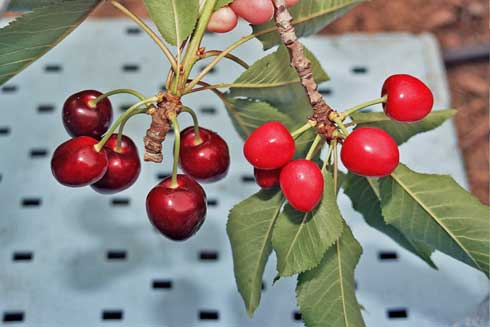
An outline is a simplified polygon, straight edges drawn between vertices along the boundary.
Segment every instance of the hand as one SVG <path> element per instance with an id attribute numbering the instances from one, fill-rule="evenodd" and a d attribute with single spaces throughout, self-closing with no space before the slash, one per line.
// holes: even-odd
<path id="1" fill-rule="evenodd" d="M 214 12 L 208 25 L 208 32 L 225 33 L 234 29 L 238 22 L 238 16 L 246 20 L 250 23 L 256 25 L 264 24 L 272 18 L 274 13 L 274 8 L 272 0 L 235 0 L 228 6 L 226 6 Z M 286 0 L 286 5 L 290 7 L 298 3 L 301 0 Z"/>

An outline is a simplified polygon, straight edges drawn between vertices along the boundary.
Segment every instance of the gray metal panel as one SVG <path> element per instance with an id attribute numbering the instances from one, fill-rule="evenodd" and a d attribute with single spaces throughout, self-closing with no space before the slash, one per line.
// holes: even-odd
<path id="1" fill-rule="evenodd" d="M 226 215 L 232 205 L 257 190 L 254 183 L 244 183 L 243 176 L 252 176 L 252 170 L 243 158 L 240 141 L 223 106 L 211 92 L 185 97 L 185 104 L 199 111 L 202 125 L 217 131 L 229 142 L 233 161 L 228 178 L 223 181 L 205 186 L 209 199 L 217 199 L 217 206 L 210 206 L 206 223 L 198 234 L 185 243 L 173 243 L 154 232 L 146 217 L 145 198 L 148 191 L 158 181 L 157 176 L 171 171 L 171 136 L 165 144 L 165 161 L 164 165 L 144 164 L 140 178 L 131 189 L 115 196 L 100 196 L 89 188 L 70 189 L 57 184 L 50 173 L 49 158 L 56 146 L 68 138 L 61 124 L 60 113 L 64 99 L 71 93 L 90 87 L 104 91 L 122 87 L 131 87 L 150 95 L 161 86 L 168 66 L 158 50 L 143 33 L 127 33 L 134 25 L 126 20 L 92 20 L 85 23 L 59 46 L 6 85 L 0 92 L 0 128 L 7 127 L 11 132 L 0 136 L 0 314 L 23 313 L 23 321 L 4 324 L 28 326 L 260 326 L 301 326 L 295 319 L 294 279 L 286 279 L 271 287 L 275 264 L 274 257 L 266 268 L 264 299 L 253 320 L 248 319 L 234 283 L 230 246 L 225 232 Z M 362 217 L 352 210 L 349 199 L 340 195 L 340 207 L 365 249 L 356 273 L 359 301 L 366 309 L 363 313 L 368 326 L 412 326 L 425 327 L 446 326 L 474 311 L 488 292 L 488 285 L 484 275 L 438 252 L 434 257 L 440 272 L 433 271 L 418 259 L 363 223 Z M 326 99 L 337 108 L 344 108 L 378 96 L 381 84 L 387 75 L 400 72 L 411 73 L 427 81 L 435 92 L 437 109 L 449 107 L 449 95 L 435 40 L 430 36 L 392 35 L 352 35 L 328 38 L 315 37 L 305 40 L 305 44 L 316 54 L 331 76 L 332 81 L 321 86 L 332 90 Z M 435 132 L 415 137 L 402 148 L 402 160 L 418 171 L 450 174 L 465 185 L 465 178 L 452 124 L 448 123 Z M 210 83 L 230 81 L 242 71 L 232 62 L 223 61 L 214 74 L 205 78 Z M 247 26 L 229 35 L 210 35 L 206 43 L 208 49 L 218 49 L 232 42 L 234 36 L 247 34 Z M 139 143 L 148 125 L 148 117 L 138 117 L 128 124 L 128 134 Z M 237 49 L 236 53 L 251 63 L 261 55 L 258 42 L 253 41 Z M 121 106 L 135 102 L 130 96 L 115 96 L 112 100 L 116 113 Z M 393 309 L 406 309 L 408 317 L 404 319 L 388 319 L 387 312 Z M 102 320 L 103 310 L 121 311 L 122 320 Z M 218 311 L 219 320 L 200 320 L 199 311 Z M 397 252 L 397 260 L 378 260 L 381 251 Z M 200 251 L 216 252 L 218 260 L 200 260 Z M 23 252 L 32 253 L 32 260 L 13 260 L 13 254 Z M 31 149 L 47 149 L 46 157 L 30 158 Z M 171 288 L 152 289 L 153 281 L 171 282 Z M 116 251 L 116 255 L 127 254 L 125 259 L 107 260 L 108 251 Z M 22 206 L 22 200 L 41 200 L 40 206 Z M 112 206 L 113 198 L 130 200 L 128 205 Z M 124 71 L 124 64 L 138 66 L 135 72 Z M 353 67 L 366 67 L 366 73 L 354 74 Z M 59 72 L 46 71 L 48 65 L 59 65 Z M 182 115 L 182 126 L 191 125 L 189 117 Z"/>

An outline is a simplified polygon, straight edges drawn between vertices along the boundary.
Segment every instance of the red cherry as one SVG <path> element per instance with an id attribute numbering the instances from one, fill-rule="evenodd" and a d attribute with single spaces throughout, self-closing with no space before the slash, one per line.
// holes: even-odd
<path id="1" fill-rule="evenodd" d="M 226 176 L 230 163 L 230 157 L 228 147 L 225 141 L 216 133 L 204 128 L 199 128 L 199 132 L 202 142 L 198 144 L 195 143 L 195 134 L 194 127 L 188 127 L 181 132 L 180 165 L 184 172 L 196 179 L 209 182 L 219 180 Z"/>
<path id="2" fill-rule="evenodd" d="M 361 176 L 377 177 L 381 177 L 389 175 L 395 170 L 399 163 L 399 152 L 398 145 L 388 133 L 381 129 L 370 127 L 363 127 L 355 130 L 345 139 L 341 151 L 341 159 L 346 168 L 350 171 Z"/>
<path id="3" fill-rule="evenodd" d="M 323 193 L 324 181 L 322 173 L 319 167 L 314 163 L 308 160 L 303 159 L 299 159 L 291 162 L 284 167 L 280 174 L 280 184 L 282 192 L 292 207 L 299 211 L 308 212 L 315 208 L 320 201 Z"/>
<path id="4" fill-rule="evenodd" d="M 179 174 L 177 177 L 178 187 L 174 188 L 171 187 L 171 176 L 167 177 L 151 190 L 147 197 L 146 202 L 147 213 L 150 220 L 155 227 L 165 236 L 173 240 L 179 241 L 187 239 L 196 233 L 204 222 L 207 209 L 206 206 L 206 196 L 204 190 L 195 180 L 188 176 Z"/>
<path id="5" fill-rule="evenodd" d="M 110 101 L 106 98 L 97 103 L 95 107 L 90 106 L 90 101 L 95 99 L 103 93 L 93 90 L 86 90 L 72 95 L 65 101 L 63 108 L 63 121 L 66 131 L 72 136 L 90 136 L 96 138 L 100 138 L 108 129 L 112 120 L 112 107 Z"/>
<path id="6" fill-rule="evenodd" d="M 243 18 L 252 24 L 257 25 L 263 24 L 269 21 L 272 17 L 274 13 L 274 7 L 271 0 L 234 0 L 230 6 L 237 15 Z"/>
<path id="7" fill-rule="evenodd" d="M 80 136 L 67 141 L 59 146 L 54 153 L 51 162 L 51 167 L 54 177 L 62 184 L 67 186 L 78 187 L 89 185 L 100 180 L 107 170 L 108 164 L 108 157 L 104 150 L 97 152 L 94 146 L 99 142 L 96 139 L 85 136 Z"/>
<path id="8" fill-rule="evenodd" d="M 120 192 L 130 187 L 137 179 L 139 175 L 141 166 L 138 153 L 137 148 L 133 141 L 128 137 L 123 135 L 120 149 L 117 152 L 117 134 L 112 134 L 104 146 L 104 150 L 106 151 L 108 158 L 108 169 L 104 176 L 97 182 L 90 186 L 96 191 L 103 194 L 108 194 Z"/>
<path id="9" fill-rule="evenodd" d="M 434 101 L 433 95 L 430 89 L 420 80 L 412 76 L 404 74 L 390 76 L 385 82 L 382 89 L 382 96 L 388 95 L 387 101 L 383 106 L 385 113 L 394 120 L 402 122 L 415 122 L 423 119 L 431 112 Z"/>
<path id="10" fill-rule="evenodd" d="M 225 6 L 225 7 L 221 8 L 213 13 L 208 24 L 207 29 L 210 32 L 220 33 L 224 33 L 228 32 L 232 30 L 237 26 L 238 22 L 238 18 L 235 12 L 229 7 Z"/>
<path id="11" fill-rule="evenodd" d="M 279 184 L 279 177 L 282 169 L 281 168 L 272 170 L 264 170 L 256 168 L 254 168 L 254 174 L 256 182 L 261 188 L 267 189 L 272 188 Z"/>
<path id="12" fill-rule="evenodd" d="M 246 158 L 254 167 L 267 170 L 280 168 L 290 161 L 293 157 L 295 152 L 295 142 L 288 130 L 282 123 L 274 121 L 263 124 L 250 134 L 244 145 L 244 154 Z"/>

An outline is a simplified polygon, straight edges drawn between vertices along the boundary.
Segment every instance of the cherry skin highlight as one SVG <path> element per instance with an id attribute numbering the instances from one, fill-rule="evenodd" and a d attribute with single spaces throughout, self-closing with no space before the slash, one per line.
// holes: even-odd
<path id="1" fill-rule="evenodd" d="M 324 181 L 322 173 L 319 167 L 314 163 L 309 160 L 299 159 L 291 162 L 284 167 L 280 174 L 280 182 L 281 190 L 291 206 L 297 210 L 303 212 L 308 212 L 314 209 L 320 201 L 323 193 L 324 185 Z"/>
<path id="2" fill-rule="evenodd" d="M 104 146 L 104 150 L 106 151 L 108 158 L 108 168 L 102 179 L 90 186 L 96 191 L 103 194 L 108 194 L 120 192 L 132 186 L 140 174 L 141 166 L 137 148 L 133 141 L 128 137 L 123 135 L 120 149 L 117 149 L 117 134 L 112 134 Z"/>
<path id="3" fill-rule="evenodd" d="M 93 90 L 86 90 L 72 95 L 65 101 L 62 112 L 62 117 L 64 126 L 67 132 L 73 137 L 80 136 L 90 136 L 94 138 L 100 138 L 108 129 L 112 120 L 112 107 L 110 101 L 106 98 L 97 103 L 95 107 L 90 106 L 90 101 L 95 99 L 103 93 Z"/>
<path id="4" fill-rule="evenodd" d="M 230 6 L 236 14 L 244 19 L 250 23 L 254 25 L 260 25 L 265 23 L 269 21 L 273 17 L 274 11 L 274 7 L 271 0 L 234 0 Z"/>
<path id="5" fill-rule="evenodd" d="M 51 169 L 54 176 L 61 184 L 73 187 L 82 187 L 96 182 L 102 178 L 107 170 L 108 166 L 108 157 L 104 150 L 97 152 L 94 146 L 99 142 L 96 139 L 85 136 L 81 136 L 69 140 L 59 146 L 53 154 L 51 162 Z"/>
<path id="6" fill-rule="evenodd" d="M 399 163 L 399 151 L 398 146 L 394 139 L 386 132 L 382 129 L 370 127 L 365 127 L 354 130 L 345 140 L 341 149 L 341 159 L 346 168 L 353 173 L 363 176 L 374 177 L 383 177 L 389 175 L 395 170 Z"/>
<path id="7" fill-rule="evenodd" d="M 221 8 L 213 13 L 208 24 L 207 29 L 209 32 L 222 33 L 226 33 L 232 30 L 237 26 L 238 22 L 238 17 L 234 11 L 230 7 L 226 6 Z"/>
<path id="8" fill-rule="evenodd" d="M 244 145 L 244 154 L 246 158 L 254 167 L 267 170 L 281 168 L 293 158 L 295 151 L 295 142 L 288 130 L 281 122 L 274 121 L 263 124 L 250 134 Z"/>
<path id="9" fill-rule="evenodd" d="M 224 140 L 216 133 L 205 128 L 199 127 L 199 134 L 202 142 L 196 145 L 195 138 L 195 132 L 194 127 L 188 127 L 181 132 L 181 142 L 179 163 L 184 172 L 194 178 L 200 181 L 213 182 L 221 179 L 225 177 L 228 171 L 230 164 L 230 158 L 228 146 Z"/>
<path id="10" fill-rule="evenodd" d="M 420 80 L 412 76 L 404 74 L 390 76 L 385 82 L 382 88 L 382 96 L 387 95 L 387 102 L 382 105 L 387 116 L 388 116 L 394 120 L 401 122 L 414 122 L 419 121 L 426 117 L 431 111 L 433 106 L 434 100 L 431 90 Z"/>
<path id="11" fill-rule="evenodd" d="M 282 169 L 264 170 L 256 168 L 254 168 L 254 174 L 256 182 L 261 188 L 265 189 L 269 189 L 274 187 L 278 185 L 279 183 L 279 177 Z"/>
<path id="12" fill-rule="evenodd" d="M 207 209 L 206 204 L 206 196 L 204 190 L 195 180 L 188 176 L 179 174 L 177 177 L 178 187 L 172 188 L 170 176 L 163 180 L 151 190 L 146 199 L 146 207 L 148 216 L 151 222 L 162 234 L 170 239 L 177 241 L 186 240 L 197 232 L 203 223 L 205 219 Z"/>

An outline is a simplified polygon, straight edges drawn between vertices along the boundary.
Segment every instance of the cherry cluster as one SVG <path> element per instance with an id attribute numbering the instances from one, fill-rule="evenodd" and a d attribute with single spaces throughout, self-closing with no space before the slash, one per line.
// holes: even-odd
<path id="1" fill-rule="evenodd" d="M 246 141 L 243 149 L 245 157 L 254 168 L 254 172 L 257 184 L 263 188 L 272 188 L 278 185 L 291 206 L 300 212 L 308 212 L 314 209 L 321 200 L 324 188 L 324 180 L 322 171 L 317 164 L 310 160 L 317 144 L 314 144 L 306 158 L 293 160 L 295 153 L 295 138 L 310 127 L 315 125 L 315 121 L 310 121 L 310 126 L 301 129 L 297 132 L 290 133 L 286 127 L 279 122 L 269 122 L 262 125 L 252 132 Z M 368 177 L 383 177 L 391 174 L 399 164 L 399 150 L 396 141 L 385 131 L 379 128 L 369 127 L 357 127 L 352 133 L 348 132 L 342 122 L 347 116 L 370 105 L 374 101 L 358 106 L 339 115 L 334 115 L 332 121 L 342 127 L 332 140 L 341 144 L 341 161 L 348 170 L 355 174 Z M 404 123 L 411 123 L 419 121 L 427 116 L 431 112 L 434 100 L 432 92 L 423 82 L 412 76 L 404 74 L 389 76 L 382 88 L 382 97 L 374 102 L 383 104 L 384 113 L 393 120 Z M 330 159 L 330 150 L 326 160 Z"/>
<path id="2" fill-rule="evenodd" d="M 111 92 L 105 95 L 95 90 L 86 90 L 69 96 L 63 107 L 63 125 L 72 138 L 62 144 L 55 150 L 51 162 L 52 174 L 62 185 L 73 187 L 91 186 L 95 191 L 104 194 L 110 194 L 122 191 L 133 185 L 140 174 L 141 165 L 136 144 L 127 136 L 122 134 L 122 129 L 117 133 L 108 132 L 113 116 L 111 103 L 107 97 Z M 197 180 L 205 182 L 213 182 L 225 177 L 231 163 L 227 144 L 217 133 L 198 126 L 196 121 L 196 125 L 187 128 L 179 133 L 180 146 L 176 158 L 185 174 L 177 174 L 175 168 L 173 174 L 164 179 L 149 192 L 146 203 L 148 216 L 153 225 L 164 235 L 173 240 L 185 240 L 194 234 L 204 222 L 207 210 L 206 193 Z"/>

